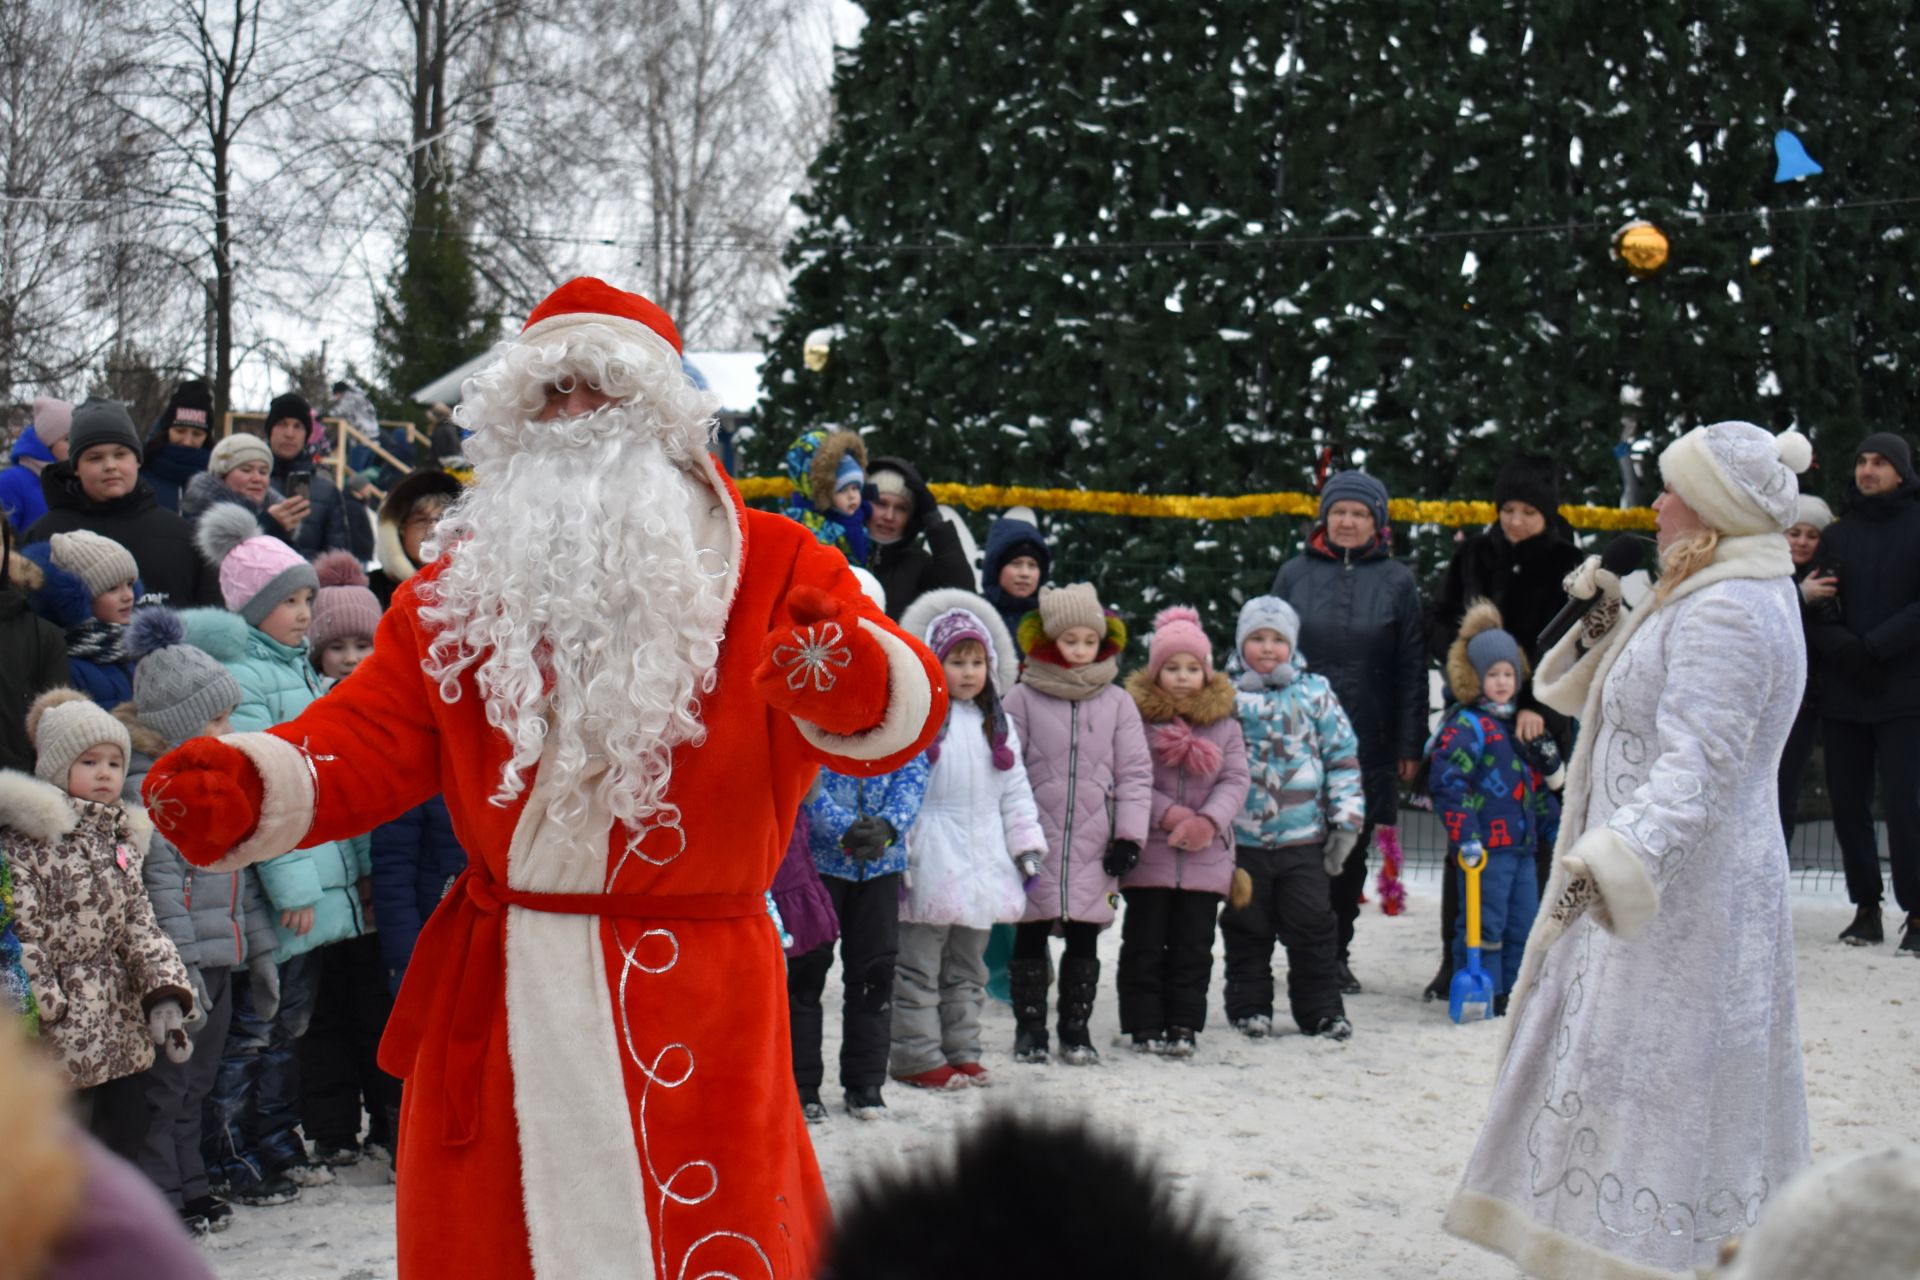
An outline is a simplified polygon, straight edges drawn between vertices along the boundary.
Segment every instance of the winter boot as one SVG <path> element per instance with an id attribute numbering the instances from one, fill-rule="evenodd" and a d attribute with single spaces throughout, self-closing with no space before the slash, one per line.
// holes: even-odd
<path id="1" fill-rule="evenodd" d="M 1272 1030 L 1272 1020 L 1269 1014 L 1251 1014 L 1230 1020 L 1232 1027 L 1248 1038 L 1256 1040 L 1263 1039 L 1270 1035 Z"/>
<path id="2" fill-rule="evenodd" d="M 870 1121 L 882 1118 L 888 1113 L 879 1086 L 857 1086 L 846 1088 L 844 1095 L 848 1113 L 857 1119 Z"/>
<path id="3" fill-rule="evenodd" d="M 1920 914 L 1910 914 L 1903 928 L 1902 940 L 1896 952 L 1897 957 L 1920 958 Z"/>
<path id="4" fill-rule="evenodd" d="M 1336 1041 L 1344 1041 L 1350 1039 L 1353 1033 L 1352 1024 L 1343 1016 L 1329 1016 L 1321 1019 L 1311 1033 L 1315 1036 Z"/>
<path id="5" fill-rule="evenodd" d="M 1174 1058 L 1192 1058 L 1197 1050 L 1197 1042 L 1196 1033 L 1189 1028 L 1176 1026 L 1169 1029 L 1164 1051 L 1166 1056 Z"/>
<path id="6" fill-rule="evenodd" d="M 1363 993 L 1363 986 L 1351 970 L 1347 958 L 1343 956 L 1338 963 L 1338 978 L 1340 990 L 1343 995 L 1355 995 Z"/>
<path id="7" fill-rule="evenodd" d="M 1066 956 L 1062 962 L 1057 1030 L 1060 1038 L 1062 1060 L 1071 1065 L 1088 1065 L 1098 1062 L 1098 1054 L 1091 1041 L 1088 1025 L 1096 996 L 1101 965 L 1097 958 Z"/>
<path id="8" fill-rule="evenodd" d="M 799 1095 L 804 1119 L 807 1124 L 812 1125 L 824 1123 L 828 1117 L 827 1109 L 821 1100 L 818 1088 L 800 1088 Z"/>
<path id="9" fill-rule="evenodd" d="M 1841 942 L 1850 946 L 1880 945 L 1884 940 L 1880 903 L 1876 902 L 1859 906 L 1853 921 L 1838 937 Z"/>
<path id="10" fill-rule="evenodd" d="M 1445 1002 L 1450 999 L 1451 984 L 1454 970 L 1451 949 L 1449 947 L 1443 956 L 1438 970 L 1434 978 L 1423 990 L 1423 1001 L 1430 1003 L 1438 1001 Z"/>
<path id="11" fill-rule="evenodd" d="M 215 1233 L 224 1231 L 232 1225 L 233 1211 L 227 1202 L 207 1193 L 187 1202 L 182 1211 L 182 1218 L 188 1221 L 191 1230 L 191 1218 L 197 1218 L 204 1222 L 206 1232 Z M 202 1234 L 198 1229 L 193 1234 Z"/>
<path id="12" fill-rule="evenodd" d="M 1050 981 L 1049 963 L 1046 959 L 1016 959 L 1008 961 L 1009 986 L 1016 1022 L 1015 1061 L 1025 1063 L 1045 1063 L 1050 1055 L 1046 1019 Z"/>

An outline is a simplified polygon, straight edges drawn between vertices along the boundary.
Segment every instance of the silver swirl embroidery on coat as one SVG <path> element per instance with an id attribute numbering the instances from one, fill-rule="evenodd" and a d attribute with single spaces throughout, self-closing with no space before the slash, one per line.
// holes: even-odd
<path id="1" fill-rule="evenodd" d="M 666 1231 L 669 1205 L 696 1206 L 712 1198 L 720 1188 L 720 1174 L 713 1162 L 698 1158 L 682 1162 L 663 1179 L 655 1162 L 648 1118 L 654 1087 L 669 1091 L 680 1088 L 692 1078 L 698 1065 L 690 1047 L 677 1041 L 664 1046 L 646 1062 L 635 1047 L 628 1003 L 628 988 L 633 973 L 655 976 L 669 972 L 679 964 L 682 947 L 674 931 L 660 927 L 647 928 L 629 946 L 621 937 L 619 919 L 609 921 L 621 961 L 618 996 L 623 1045 L 630 1061 L 645 1079 L 638 1108 L 638 1135 L 643 1172 L 659 1196 L 655 1214 L 660 1228 L 655 1237 L 657 1276 L 684 1280 L 696 1254 L 711 1243 L 728 1239 L 749 1247 L 770 1280 L 776 1276 L 768 1254 L 755 1238 L 737 1231 L 712 1231 L 693 1241 L 681 1255 L 677 1270 L 669 1270 Z M 664 940 L 670 950 L 660 963 L 650 964 L 640 959 L 640 950 L 654 940 Z M 711 1268 L 701 1272 L 697 1280 L 744 1280 L 739 1274 Z M 704 1186 L 697 1189 L 684 1187 L 687 1176 L 705 1174 Z M 669 1073 L 668 1064 L 680 1069 Z"/>
<path id="2" fill-rule="evenodd" d="M 1537 1199 L 1562 1193 L 1577 1200 L 1591 1192 L 1596 1223 L 1611 1235 L 1633 1240 L 1655 1235 L 1701 1243 L 1719 1241 L 1750 1230 L 1771 1190 L 1764 1177 L 1759 1192 L 1745 1197 L 1728 1187 L 1711 1192 L 1697 1205 L 1664 1198 L 1645 1184 L 1628 1193 L 1628 1179 L 1611 1170 L 1596 1172 L 1588 1165 L 1601 1157 L 1601 1137 L 1595 1126 L 1580 1123 L 1586 1106 L 1578 1089 L 1560 1089 L 1559 1075 L 1572 1050 L 1572 1024 L 1585 999 L 1585 981 L 1601 929 L 1590 915 L 1578 921 L 1578 962 L 1562 1000 L 1561 1015 L 1554 1042 L 1555 1060 L 1539 1110 L 1528 1129 L 1526 1144 L 1531 1163 L 1528 1188 Z M 1550 1140 L 1563 1148 L 1556 1173 L 1544 1150 Z M 1543 987 L 1549 983 L 1554 960 L 1549 959 L 1539 979 Z M 1554 951 L 1576 941 L 1565 935 Z M 1548 1133 L 1550 1127 L 1561 1131 L 1557 1137 Z M 1622 1205 L 1629 1217 L 1620 1221 Z"/>

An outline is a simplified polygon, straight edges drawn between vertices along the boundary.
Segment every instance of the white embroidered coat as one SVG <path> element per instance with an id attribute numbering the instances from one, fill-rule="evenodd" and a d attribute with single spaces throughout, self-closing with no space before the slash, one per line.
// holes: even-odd
<path id="1" fill-rule="evenodd" d="M 1796 1011 L 1787 860 L 1777 815 L 1775 772 L 1805 680 L 1805 654 L 1784 538 L 1723 538 L 1719 555 L 1664 601 L 1627 614 L 1596 650 L 1582 656 L 1572 635 L 1545 658 L 1536 688 L 1551 706 L 1582 716 L 1555 867 L 1509 1009 L 1510 1042 L 1486 1122 L 1447 1220 L 1449 1230 L 1509 1255 L 1531 1275 L 1559 1280 L 1618 1280 L 1692 1275 L 1713 1263 L 1722 1241 L 1749 1229 L 1767 1198 L 1808 1161 L 1807 1109 Z M 1571 918 L 1554 908 L 1569 880 L 1568 855 L 1587 864 L 1612 928 L 1592 908 Z"/>

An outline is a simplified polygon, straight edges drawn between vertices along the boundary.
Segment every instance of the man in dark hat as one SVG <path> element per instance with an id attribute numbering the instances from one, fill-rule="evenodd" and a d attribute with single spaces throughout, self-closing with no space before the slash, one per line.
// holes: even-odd
<path id="1" fill-rule="evenodd" d="M 1895 432 L 1870 433 L 1857 448 L 1841 519 L 1824 533 L 1816 562 L 1838 579 L 1838 593 L 1808 637 L 1822 664 L 1822 729 L 1828 784 L 1849 896 L 1858 910 L 1840 940 L 1854 946 L 1878 945 L 1885 939 L 1881 917 L 1884 892 L 1873 812 L 1876 776 L 1886 823 L 1895 897 L 1907 917 L 1898 954 L 1920 958 L 1920 487 L 1909 443 Z"/>
<path id="2" fill-rule="evenodd" d="M 304 491 L 310 509 L 291 539 L 295 548 L 311 559 L 328 550 L 346 549 L 363 562 L 373 557 L 374 531 L 367 511 L 343 495 L 327 469 L 316 465 L 311 449 L 313 416 L 308 402 L 299 393 L 289 392 L 273 398 L 267 414 L 267 440 L 274 458 L 271 479 L 273 489 L 291 499 Z"/>

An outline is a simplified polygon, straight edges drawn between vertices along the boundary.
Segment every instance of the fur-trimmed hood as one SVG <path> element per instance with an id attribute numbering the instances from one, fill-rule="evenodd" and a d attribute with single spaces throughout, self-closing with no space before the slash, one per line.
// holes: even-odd
<path id="1" fill-rule="evenodd" d="M 835 476 L 843 457 L 850 452 L 865 472 L 868 466 L 868 455 L 861 437 L 853 431 L 816 428 L 801 434 L 789 449 L 785 461 L 787 475 L 796 493 L 807 498 L 818 511 L 831 510 Z"/>
<path id="2" fill-rule="evenodd" d="M 0 770 L 0 825 L 17 831 L 38 843 L 51 844 L 59 841 L 78 829 L 84 807 L 100 807 L 89 801 L 74 801 L 65 791 L 32 775 L 12 770 Z M 152 835 L 152 826 L 142 806 L 118 803 L 125 813 L 125 822 L 130 838 L 143 851 Z"/>
<path id="3" fill-rule="evenodd" d="M 993 681 L 996 692 L 1004 697 L 1018 677 L 1019 657 L 1012 637 L 996 609 L 984 598 L 972 592 L 956 588 L 939 588 L 921 594 L 900 616 L 900 627 L 925 643 L 929 628 L 936 619 L 954 610 L 963 610 L 973 615 L 993 639 Z"/>
<path id="4" fill-rule="evenodd" d="M 1458 633 L 1448 650 L 1445 667 L 1450 692 L 1458 703 L 1470 705 L 1481 697 L 1481 681 L 1468 656 L 1468 645 L 1474 637 L 1485 632 L 1500 629 L 1504 626 L 1500 609 L 1490 600 L 1480 599 L 1470 604 L 1462 620 Z M 1520 659 L 1519 686 L 1524 689 L 1532 673 L 1523 651 Z"/>
<path id="5" fill-rule="evenodd" d="M 1128 675 L 1124 688 L 1133 698 L 1147 724 L 1164 724 L 1181 717 L 1196 726 L 1208 725 L 1236 714 L 1235 690 L 1231 679 L 1223 672 L 1215 672 L 1203 687 L 1183 703 L 1177 701 L 1153 680 L 1144 667 Z"/>
<path id="6" fill-rule="evenodd" d="M 155 761 L 173 748 L 165 735 L 139 718 L 139 710 L 134 702 L 125 702 L 114 708 L 111 713 L 115 719 L 127 728 L 134 752 Z"/>

